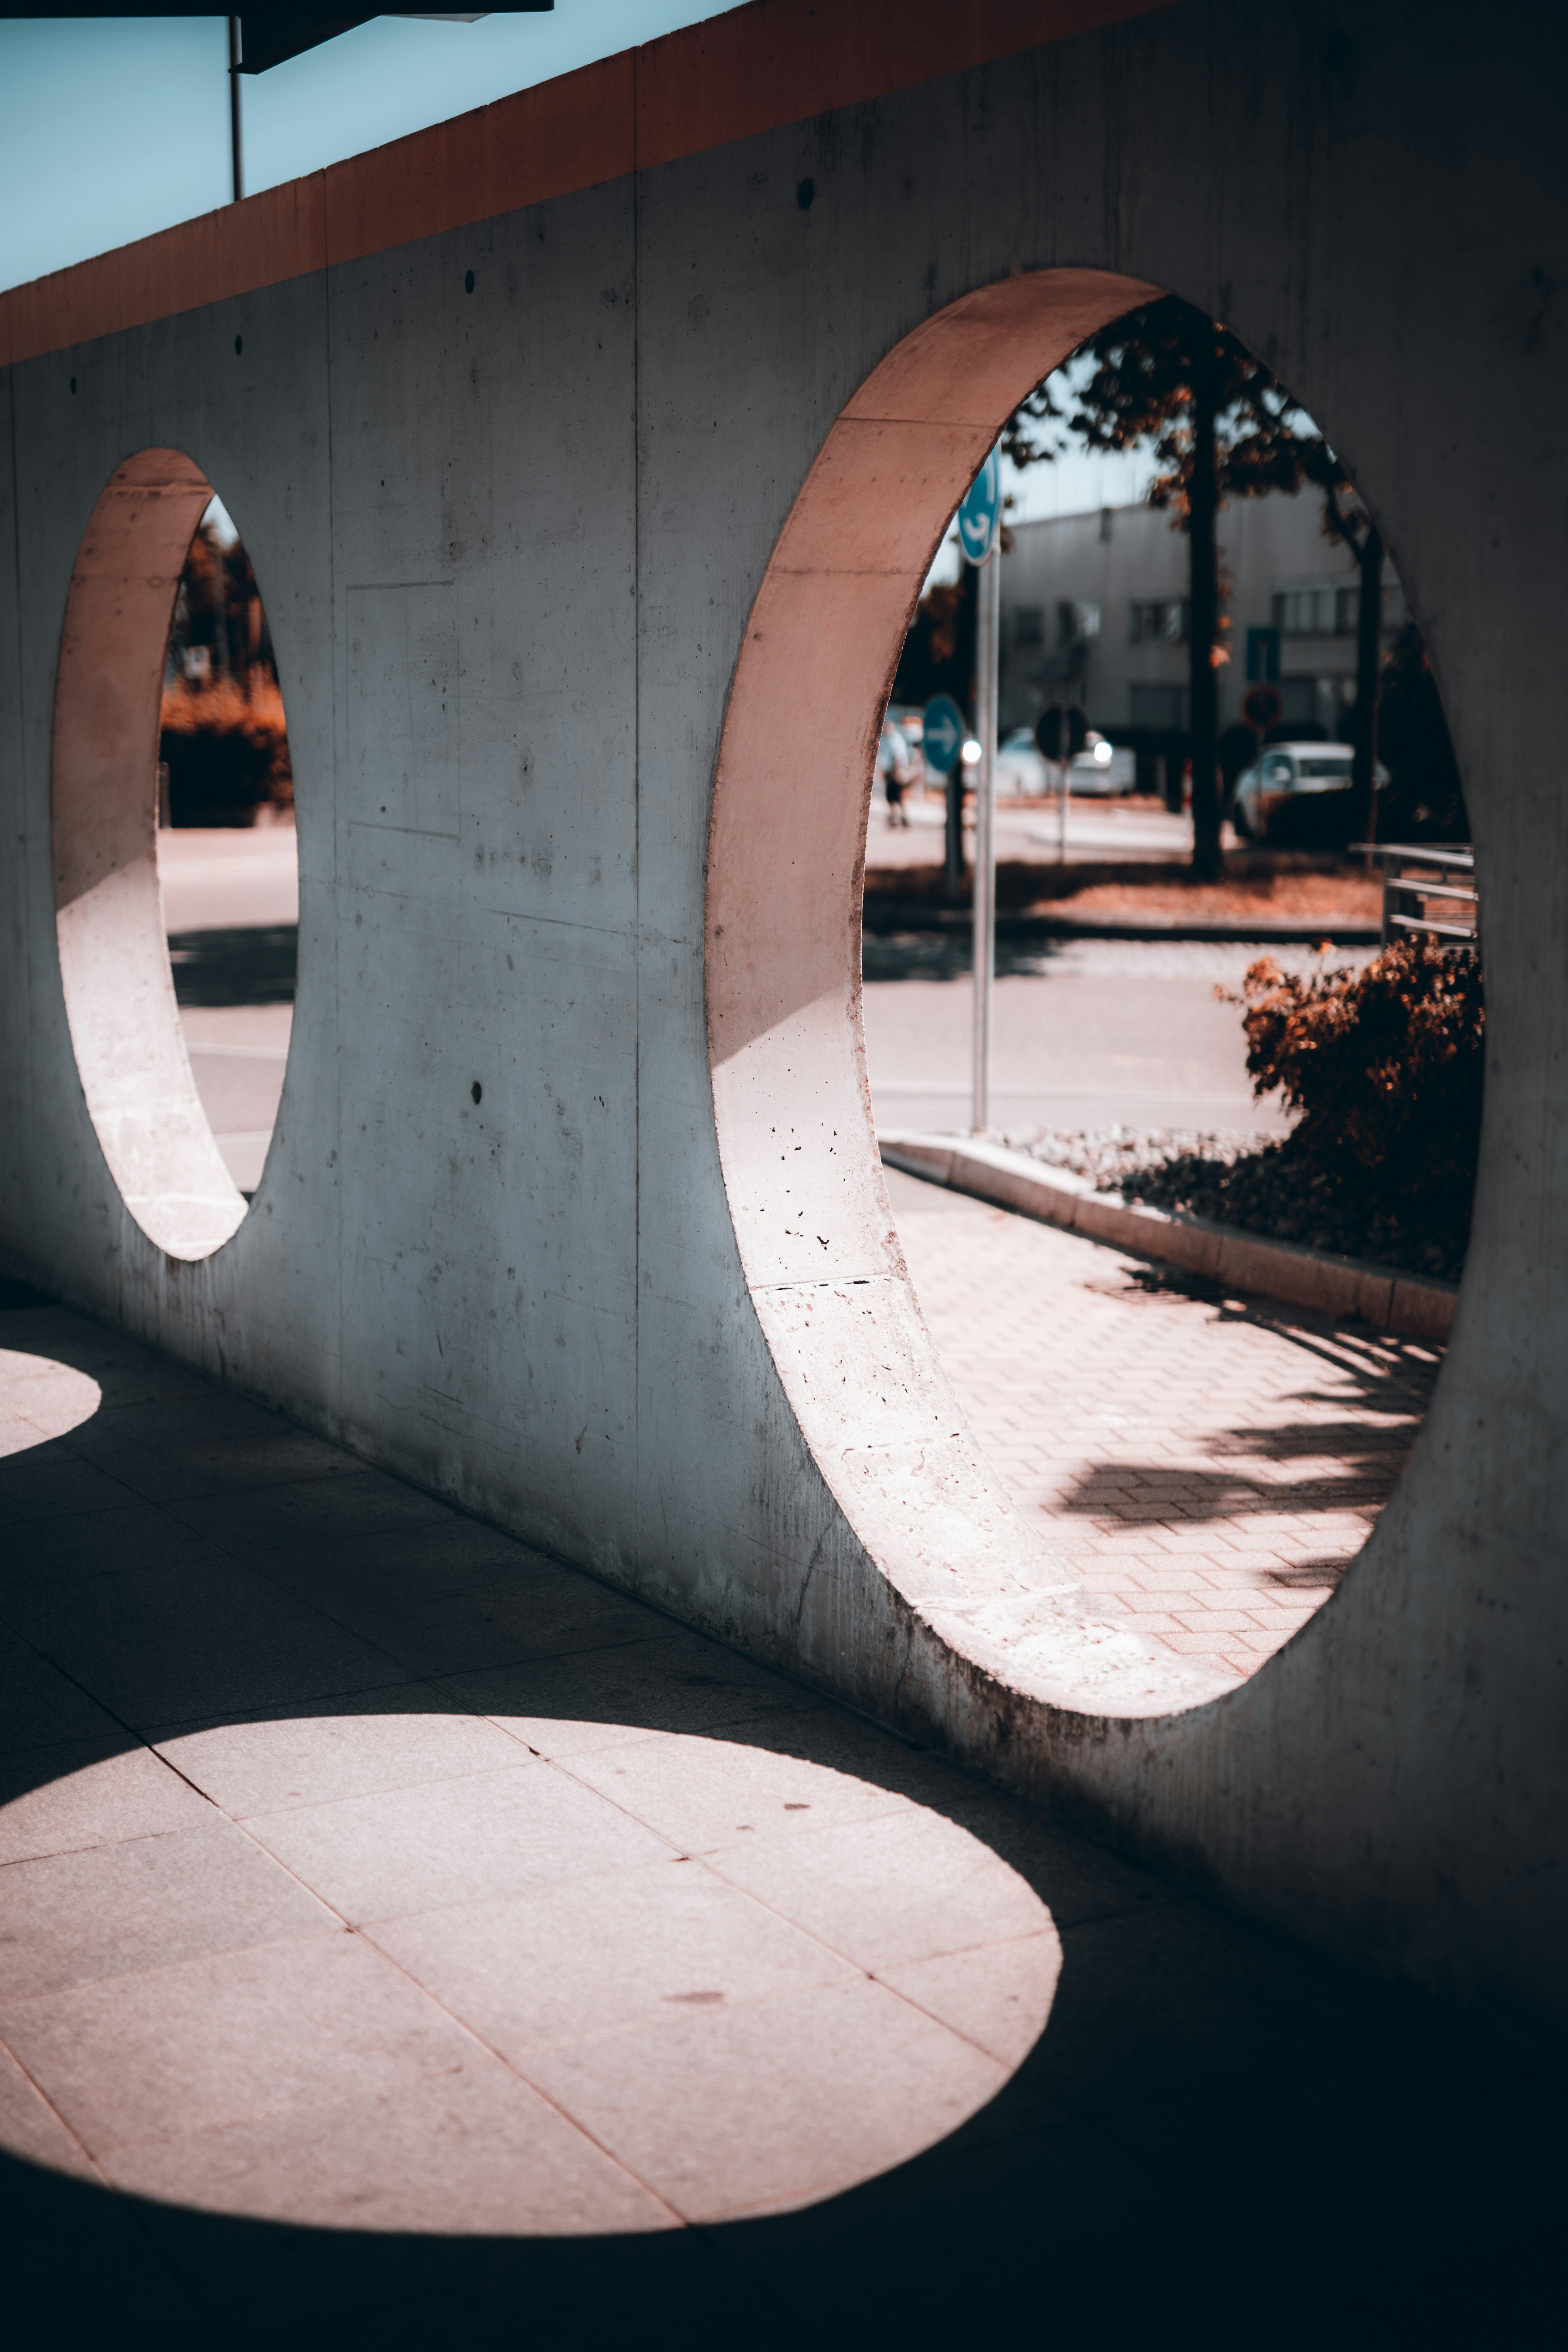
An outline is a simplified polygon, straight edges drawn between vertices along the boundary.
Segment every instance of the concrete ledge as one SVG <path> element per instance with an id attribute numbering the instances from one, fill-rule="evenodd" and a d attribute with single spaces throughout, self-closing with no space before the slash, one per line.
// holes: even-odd
<path id="1" fill-rule="evenodd" d="M 1096 1191 L 1086 1180 L 1044 1167 L 1024 1155 L 984 1141 L 889 1130 L 878 1135 L 883 1162 L 910 1174 L 1143 1256 L 1157 1259 L 1243 1291 L 1337 1316 L 1352 1316 L 1398 1334 L 1436 1342 L 1448 1339 L 1458 1286 L 1258 1234 L 1203 1217 L 1163 1211 Z"/>

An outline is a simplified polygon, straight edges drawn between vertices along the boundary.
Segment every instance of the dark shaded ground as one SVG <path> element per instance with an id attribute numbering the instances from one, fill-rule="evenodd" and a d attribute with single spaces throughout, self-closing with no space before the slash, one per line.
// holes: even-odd
<path id="1" fill-rule="evenodd" d="M 882 1734 L 889 1787 L 920 1767 L 921 1800 L 977 1830 L 1049 1903 L 1064 1939 L 1065 1973 L 1046 2033 L 993 2103 L 927 2155 L 805 2212 L 641 2237 L 537 2241 L 393 2236 L 273 2225 L 165 2207 L 0 2158 L 0 2238 L 13 2341 L 36 2347 L 727 2345 L 854 2347 L 1050 2341 L 1069 2327 L 1119 2346 L 1149 2329 L 1274 2344 L 1517 2342 L 1537 2332 L 1563 2188 L 1555 2084 L 1411 1999 L 1378 1990 L 1136 1869 L 1035 1809 Z M 104 1385 L 105 1407 L 79 1431 L 0 1463 L 0 1525 L 6 1532 L 0 1670 L 115 1714 L 130 1748 L 147 1707 L 190 1717 L 307 1700 L 301 1660 L 331 1651 L 369 1608 L 380 1643 L 396 1657 L 398 1596 L 333 1565 L 362 1533 L 399 1528 L 397 1551 L 427 1640 L 430 1609 L 447 1607 L 463 1639 L 466 1600 L 439 1572 L 444 1543 L 474 1523 L 346 1460 L 303 1475 L 300 1451 L 328 1453 L 279 1419 L 61 1308 L 20 1306 L 0 1322 L 0 1345 L 80 1366 Z M 579 1712 L 603 1660 L 608 1706 L 633 1603 L 495 1535 L 522 1586 L 542 1574 L 578 1593 L 584 1654 L 557 1660 Z M 251 1534 L 190 1584 L 177 1632 L 154 1556 L 176 1559 L 214 1513 Z M 705 1689 L 737 1688 L 725 1738 L 746 1739 L 760 1670 L 706 1643 Z M 27 1728 L 8 1708 L 11 1787 L 47 1780 L 59 1729 Z M 83 1578 L 120 1593 L 110 1643 L 101 1610 L 78 1611 L 67 1588 Z M 319 1643 L 300 1633 L 300 1573 L 322 1599 Z M 792 1713 L 803 1748 L 842 1711 Z M 257 1631 L 270 1612 L 293 1628 L 278 1653 Z M 287 1656 L 288 1702 L 255 1696 Z M 675 1678 L 667 1721 L 685 1727 L 691 1696 Z M 616 1650 L 590 1625 L 596 1609 L 616 1614 Z M 763 1677 L 795 1711 L 805 1696 L 780 1677 Z M 646 1612 L 647 1640 L 667 1641 L 669 1622 Z M 244 1585 L 243 1632 L 222 1622 Z M 130 1376 L 139 1401 L 116 1403 L 116 1381 Z M 648 1720 L 667 1720 L 650 1683 Z M 526 1610 L 513 1644 L 529 1654 Z"/>
<path id="2" fill-rule="evenodd" d="M 196 930 L 169 935 L 168 945 L 177 1003 L 192 1006 L 249 1005 L 294 1001 L 296 983 L 298 936 L 296 925 Z"/>

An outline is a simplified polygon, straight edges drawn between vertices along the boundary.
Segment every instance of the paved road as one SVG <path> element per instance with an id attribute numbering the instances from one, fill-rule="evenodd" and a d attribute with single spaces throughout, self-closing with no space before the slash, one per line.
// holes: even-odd
<path id="1" fill-rule="evenodd" d="M 1082 799 L 1068 801 L 1067 845 L 1068 860 L 1184 861 L 1192 856 L 1193 835 L 1190 815 L 1175 814 L 1144 802 Z M 886 804 L 879 795 L 872 803 L 867 853 L 868 867 L 940 866 L 943 854 L 944 814 L 937 796 L 909 803 L 910 825 L 891 826 Z M 1004 797 L 998 803 L 996 824 L 997 856 L 1002 860 L 1049 865 L 1057 860 L 1060 837 L 1059 803 L 1021 805 Z M 1224 830 L 1226 845 L 1234 845 L 1235 838 L 1228 826 Z M 965 834 L 972 845 L 973 828 L 970 822 Z"/>
<path id="2" fill-rule="evenodd" d="M 1237 989 L 1248 964 L 1264 948 L 1091 940 L 1068 942 L 1016 958 L 996 983 L 992 1125 L 1004 1132 L 1026 1128 L 1176 1127 L 1243 1134 L 1283 1134 L 1289 1126 L 1277 1101 L 1253 1102 L 1238 1007 L 1216 1001 L 1215 987 Z M 865 1023 L 874 1110 L 881 1126 L 951 1129 L 970 1127 L 973 1003 L 965 944 L 911 938 L 868 942 Z"/>

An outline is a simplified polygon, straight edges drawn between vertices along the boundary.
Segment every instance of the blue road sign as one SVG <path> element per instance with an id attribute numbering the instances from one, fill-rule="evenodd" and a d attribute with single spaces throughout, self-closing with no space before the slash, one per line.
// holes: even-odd
<path id="1" fill-rule="evenodd" d="M 1002 494 L 998 452 L 993 449 L 958 509 L 957 520 L 962 552 L 970 564 L 980 565 L 990 556 L 999 536 Z"/>
<path id="2" fill-rule="evenodd" d="M 938 695 L 926 708 L 924 714 L 923 750 L 925 760 L 935 773 L 946 777 L 958 762 L 968 730 L 963 715 L 955 702 L 947 695 Z"/>

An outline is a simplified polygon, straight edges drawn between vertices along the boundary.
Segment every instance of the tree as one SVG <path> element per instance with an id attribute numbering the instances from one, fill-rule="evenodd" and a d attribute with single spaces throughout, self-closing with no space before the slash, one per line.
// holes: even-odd
<path id="1" fill-rule="evenodd" d="M 1457 761 L 1437 691 L 1417 630 L 1405 625 L 1381 669 L 1379 748 L 1391 775 L 1381 814 L 1384 837 L 1405 841 L 1461 842 L 1469 839 L 1469 824 Z"/>
<path id="2" fill-rule="evenodd" d="M 1306 465 L 1307 475 L 1325 492 L 1324 534 L 1350 550 L 1358 569 L 1357 687 L 1353 725 L 1351 840 L 1371 840 L 1374 826 L 1374 782 L 1378 746 L 1378 714 L 1381 680 L 1381 642 L 1383 541 L 1371 515 L 1354 499 L 1354 490 L 1325 444 L 1320 443 Z"/>
<path id="3" fill-rule="evenodd" d="M 1354 500 L 1353 487 L 1313 424 L 1268 370 L 1224 327 L 1177 297 L 1164 297 L 1114 321 L 1081 348 L 1089 372 L 1073 384 L 1070 408 L 1058 407 L 1047 379 L 1017 409 L 1004 434 L 1002 447 L 1018 467 L 1050 460 L 1065 444 L 1048 429 L 1062 426 L 1089 446 L 1111 453 L 1151 442 L 1160 468 L 1146 492 L 1150 504 L 1173 509 L 1174 526 L 1187 532 L 1190 552 L 1189 698 L 1195 879 L 1211 879 L 1221 871 L 1216 670 L 1227 661 L 1215 521 L 1225 499 L 1300 489 L 1309 480 L 1337 502 L 1341 522 L 1331 527 L 1362 562 L 1373 526 Z M 1377 599 L 1363 597 L 1372 614 L 1373 684 L 1362 711 L 1374 715 Z"/>

